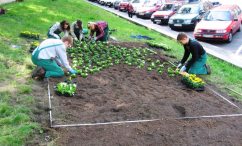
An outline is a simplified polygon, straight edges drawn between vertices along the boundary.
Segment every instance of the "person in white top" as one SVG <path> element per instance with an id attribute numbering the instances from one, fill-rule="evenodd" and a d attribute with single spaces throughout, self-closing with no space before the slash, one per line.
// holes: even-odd
<path id="1" fill-rule="evenodd" d="M 68 35 L 68 33 L 70 30 L 70 25 L 68 21 L 67 20 L 63 20 L 60 24 L 60 22 L 56 22 L 53 26 L 50 27 L 48 32 L 47 34 L 48 38 L 61 39 L 61 37 L 60 33 L 63 32 L 64 32 L 64 36 Z"/>
<path id="2" fill-rule="evenodd" d="M 83 33 L 83 28 L 82 21 L 80 20 L 76 20 L 78 21 L 73 22 L 71 26 L 70 33 L 72 37 L 76 40 L 81 40 L 79 41 L 84 40 Z"/>
<path id="3" fill-rule="evenodd" d="M 64 67 L 65 68 L 73 74 L 77 73 L 76 71 L 71 68 L 67 59 L 66 50 L 67 48 L 73 44 L 73 39 L 71 36 L 67 35 L 62 38 L 62 40 L 56 39 L 47 39 L 42 42 L 32 53 L 32 54 L 31 58 L 33 63 L 38 66 L 32 73 L 32 78 L 38 76 L 42 79 L 45 77 L 60 77 L 64 75 L 64 71 L 62 70 L 60 66 Z"/>

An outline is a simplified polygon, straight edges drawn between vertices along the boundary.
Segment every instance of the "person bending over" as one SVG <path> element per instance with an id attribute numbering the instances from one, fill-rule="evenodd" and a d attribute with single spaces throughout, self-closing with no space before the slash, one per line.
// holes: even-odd
<path id="1" fill-rule="evenodd" d="M 60 22 L 56 22 L 54 25 L 49 28 L 49 30 L 47 34 L 48 38 L 61 39 L 61 37 L 60 33 L 63 32 L 64 32 L 64 36 L 68 35 L 68 31 L 70 31 L 70 25 L 68 21 L 67 20 L 63 20 L 60 24 Z"/>
<path id="2" fill-rule="evenodd" d="M 95 31 L 96 33 L 96 37 L 93 38 L 94 41 L 107 41 L 108 37 L 109 31 L 108 23 L 104 21 L 96 21 L 94 22 L 88 22 L 87 26 L 91 31 L 89 38 L 90 39 L 94 34 Z"/>
<path id="3" fill-rule="evenodd" d="M 77 73 L 76 71 L 71 68 L 67 59 L 66 49 L 73 44 L 73 39 L 71 36 L 67 35 L 68 36 L 64 36 L 61 40 L 57 39 L 47 39 L 42 42 L 32 53 L 31 57 L 32 61 L 38 67 L 32 73 L 32 78 L 38 76 L 42 79 L 45 77 L 60 77 L 64 75 L 64 71 L 60 68 L 63 67 L 65 68 L 73 74 Z"/>

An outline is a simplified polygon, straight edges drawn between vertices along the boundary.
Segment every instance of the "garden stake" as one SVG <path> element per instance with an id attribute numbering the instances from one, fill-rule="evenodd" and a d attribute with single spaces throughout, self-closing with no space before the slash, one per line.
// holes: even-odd
<path id="1" fill-rule="evenodd" d="M 227 89 L 241 96 L 242 96 L 242 94 L 239 93 L 227 87 L 224 88 Z"/>
<path id="2" fill-rule="evenodd" d="M 49 77 L 47 78 L 48 86 L 48 90 L 49 104 L 49 110 L 50 114 L 49 112 L 50 122 L 50 127 L 52 127 L 52 118 L 51 109 L 52 111 L 51 107 L 51 103 L 50 94 L 49 81 Z"/>

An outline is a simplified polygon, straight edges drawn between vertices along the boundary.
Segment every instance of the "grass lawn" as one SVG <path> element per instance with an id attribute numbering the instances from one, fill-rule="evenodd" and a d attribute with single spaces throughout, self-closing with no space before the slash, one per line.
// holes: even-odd
<path id="1" fill-rule="evenodd" d="M 0 81 L 1 79 L 0 91 L 0 145 L 24 145 L 26 139 L 40 135 L 42 132 L 41 127 L 41 123 L 37 123 L 30 120 L 32 118 L 32 111 L 36 104 L 35 98 L 32 95 L 32 85 L 35 81 L 30 78 L 30 73 L 35 67 L 31 60 L 29 50 L 31 42 L 36 41 L 40 43 L 47 35 L 48 29 L 56 22 L 60 22 L 65 19 L 72 23 L 78 19 L 82 20 L 84 29 L 86 26 L 88 21 L 92 21 L 103 20 L 109 23 L 109 29 L 118 29 L 118 32 L 113 32 L 112 36 L 114 36 L 118 41 L 141 42 L 145 42 L 148 40 L 130 38 L 130 35 L 138 34 L 145 35 L 155 38 L 157 42 L 164 43 L 172 47 L 172 51 L 168 52 L 163 51 L 163 53 L 177 57 L 177 58 L 170 61 L 181 60 L 184 51 L 182 46 L 173 40 L 171 40 L 152 30 L 148 30 L 144 27 L 138 26 L 128 21 L 106 11 L 92 5 L 82 0 L 60 0 L 56 1 L 46 0 L 26 0 L 23 2 L 19 2 L 3 5 L 2 6 L 8 10 L 5 15 L 0 16 L 0 61 Z M 232 92 L 231 92 L 222 88 L 228 87 L 240 93 L 242 92 L 242 79 L 241 68 L 236 67 L 228 63 L 211 56 L 208 56 L 208 63 L 211 65 L 212 75 L 201 75 L 205 79 L 218 87 L 222 90 L 230 95 L 240 99 L 242 98 Z M 28 31 L 36 33 L 40 33 L 40 40 L 29 40 L 18 36 L 21 31 Z M 15 49 L 8 47 L 12 44 L 22 46 L 22 49 Z"/>

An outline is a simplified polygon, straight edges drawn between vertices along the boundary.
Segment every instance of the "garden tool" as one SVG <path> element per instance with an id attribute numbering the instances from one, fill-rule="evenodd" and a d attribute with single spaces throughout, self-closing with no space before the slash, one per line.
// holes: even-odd
<path id="1" fill-rule="evenodd" d="M 170 61 L 168 61 L 169 63 L 175 66 L 178 66 L 176 65 Z M 180 68 L 178 67 L 177 67 L 176 70 Z"/>
<path id="2" fill-rule="evenodd" d="M 190 75 L 186 72 L 179 72 L 179 74 L 183 75 L 187 74 L 185 75 Z M 170 61 L 168 61 L 169 63 L 175 66 L 177 66 L 175 64 Z M 177 67 L 176 70 L 180 68 L 178 67 Z"/>

